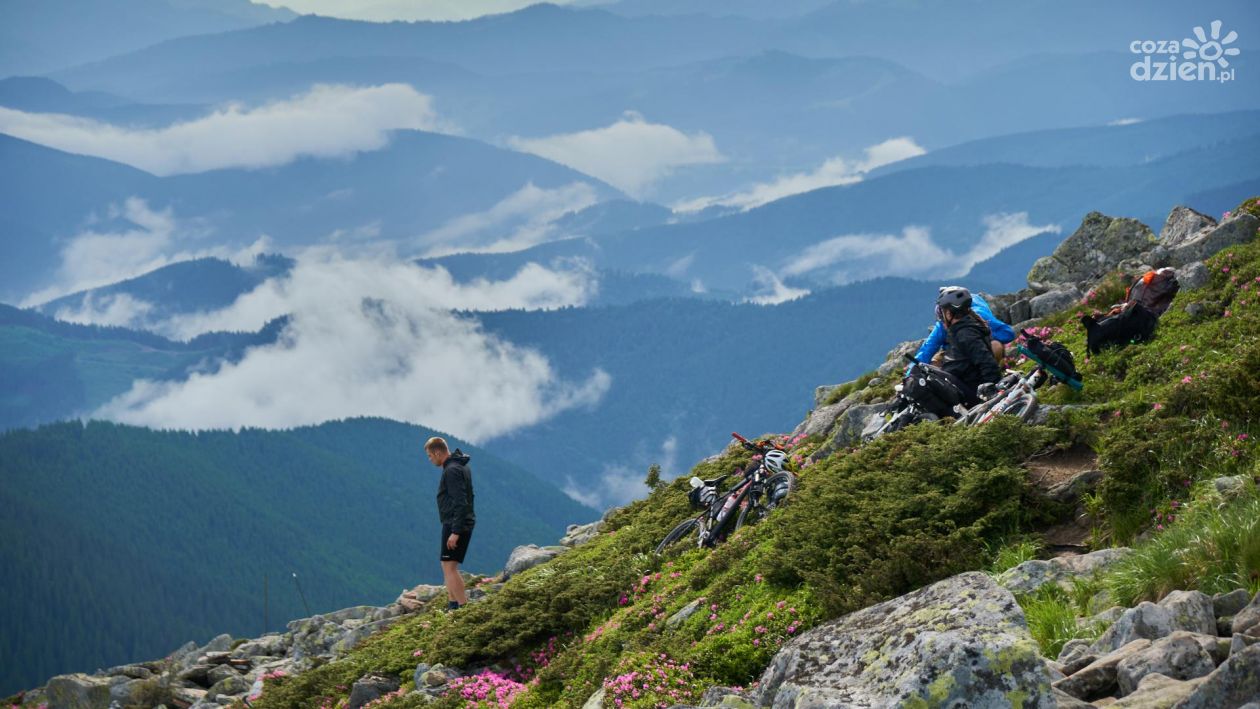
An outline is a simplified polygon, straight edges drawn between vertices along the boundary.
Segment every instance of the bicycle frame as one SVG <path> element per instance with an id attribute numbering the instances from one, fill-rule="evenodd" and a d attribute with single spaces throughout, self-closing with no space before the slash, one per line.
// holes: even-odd
<path id="1" fill-rule="evenodd" d="M 978 405 L 984 408 L 976 419 L 972 421 L 972 425 L 981 425 L 1006 412 L 1024 397 L 1031 397 L 1034 403 L 1037 399 L 1036 388 L 1040 385 L 1046 374 L 1042 367 L 1038 366 L 1027 374 L 1021 374 L 1012 384 L 1009 389 L 1001 390 L 991 399 Z M 964 420 L 971 417 L 964 417 Z"/>

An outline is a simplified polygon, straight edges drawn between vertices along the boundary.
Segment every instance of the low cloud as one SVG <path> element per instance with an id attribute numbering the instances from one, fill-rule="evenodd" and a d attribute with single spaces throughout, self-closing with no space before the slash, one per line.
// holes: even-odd
<path id="1" fill-rule="evenodd" d="M 121 205 L 111 205 L 103 214 L 90 220 L 90 226 L 67 240 L 60 250 L 60 262 L 50 284 L 22 299 L 22 307 L 36 306 L 68 294 L 104 286 L 141 275 L 175 262 L 210 256 L 246 263 L 252 261 L 254 256 L 265 251 L 269 243 L 264 236 L 239 252 L 226 247 L 198 248 L 199 242 L 209 232 L 198 220 L 179 220 L 171 209 L 155 210 L 143 199 L 131 197 Z M 66 318 L 85 322 L 93 311 L 114 309 L 113 315 L 99 315 L 100 320 L 120 317 L 125 307 L 137 313 L 135 301 L 128 305 L 122 301 L 100 299 L 86 304 L 87 310 Z"/>
<path id="2" fill-rule="evenodd" d="M 971 248 L 959 254 L 938 245 L 933 239 L 929 228 L 915 225 L 905 227 L 900 234 L 863 233 L 835 237 L 809 247 L 788 262 L 780 271 L 787 276 L 809 276 L 836 284 L 842 284 L 882 276 L 901 276 L 917 278 L 943 278 L 963 276 L 976 264 L 1034 235 L 1047 232 L 1058 233 L 1062 230 L 1058 225 L 1030 225 L 1027 212 L 990 214 L 981 219 L 986 231 Z"/>
<path id="3" fill-rule="evenodd" d="M 1143 119 L 1130 117 L 1128 118 L 1122 118 L 1111 121 L 1107 123 L 1107 126 L 1112 127 L 1119 127 L 1137 124 L 1143 122 Z"/>
<path id="4" fill-rule="evenodd" d="M 582 304 L 595 290 L 589 271 L 553 271 L 531 264 L 507 281 L 456 284 L 444 270 L 397 262 L 348 260 L 330 251 L 313 251 L 302 256 L 289 276 L 272 279 L 220 312 L 180 318 L 167 324 L 167 329 L 185 335 L 220 328 L 249 330 L 282 313 L 292 317 L 275 344 L 250 349 L 240 361 L 180 382 L 137 381 L 130 390 L 96 411 L 92 416 L 158 428 L 203 429 L 245 427 L 283 428 L 354 416 L 381 416 L 424 424 L 478 442 L 538 422 L 570 408 L 596 405 L 611 385 L 611 378 L 600 369 L 589 373 L 584 381 L 563 381 L 541 354 L 487 334 L 474 319 L 452 310 L 553 307 Z"/>
<path id="5" fill-rule="evenodd" d="M 788 196 L 826 187 L 860 182 L 868 172 L 884 165 L 925 154 L 925 150 L 907 136 L 888 140 L 864 149 L 864 157 L 859 160 L 852 160 L 839 156 L 828 159 L 818 168 L 812 171 L 782 176 L 770 182 L 756 184 L 747 190 L 718 197 L 703 197 L 675 205 L 674 210 L 680 212 L 692 212 L 715 206 L 738 209 L 745 211 Z"/>
<path id="6" fill-rule="evenodd" d="M 754 281 L 757 285 L 757 293 L 745 299 L 744 302 L 762 305 L 775 305 L 809 295 L 810 291 L 807 289 L 787 287 L 774 272 L 762 266 L 754 266 Z"/>
<path id="7" fill-rule="evenodd" d="M 617 505 L 623 505 L 646 496 L 649 491 L 645 484 L 648 468 L 653 464 L 660 465 L 662 481 L 674 480 L 680 473 L 677 464 L 677 437 L 671 436 L 663 442 L 658 450 L 648 454 L 637 455 L 637 464 L 604 465 L 596 488 L 579 485 L 569 478 L 563 487 L 563 492 L 571 498 L 593 509 L 604 509 Z"/>
<path id="8" fill-rule="evenodd" d="M 404 84 L 387 84 L 373 87 L 317 86 L 300 96 L 251 108 L 236 103 L 220 108 L 202 118 L 155 129 L 134 129 L 67 115 L 30 113 L 0 107 L 0 132 L 63 151 L 99 157 L 131 165 L 157 175 L 192 173 L 224 168 L 259 168 L 286 164 L 301 156 L 344 157 L 385 147 L 391 130 L 406 129 L 454 132 L 454 128 L 438 119 L 429 97 Z"/>
<path id="9" fill-rule="evenodd" d="M 451 220 L 434 230 L 416 238 L 413 244 L 426 258 L 464 252 L 500 253 L 521 250 L 555 238 L 555 221 L 566 214 L 584 209 L 598 202 L 598 195 L 594 187 L 584 182 L 576 182 L 553 189 L 541 188 L 529 183 L 483 212 L 461 216 Z"/>
<path id="10" fill-rule="evenodd" d="M 637 198 L 645 197 L 654 184 L 681 167 L 718 163 L 725 160 L 710 135 L 702 131 L 688 134 L 665 124 L 649 123 L 638 113 L 628 112 L 617 122 L 602 128 L 538 138 L 511 137 L 508 144 L 515 149 L 541 156 L 602 180 Z"/>

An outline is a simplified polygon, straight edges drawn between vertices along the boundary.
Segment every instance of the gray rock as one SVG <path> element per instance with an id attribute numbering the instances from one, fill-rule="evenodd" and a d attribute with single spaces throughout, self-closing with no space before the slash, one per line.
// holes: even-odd
<path id="1" fill-rule="evenodd" d="M 605 689 L 601 687 L 601 688 L 591 695 L 582 706 L 582 709 L 602 709 L 603 704 L 606 693 Z"/>
<path id="2" fill-rule="evenodd" d="M 1255 485 L 1250 476 L 1246 475 L 1238 475 L 1236 476 L 1225 476 L 1214 479 L 1213 484 L 1218 493 L 1225 499 L 1233 499 L 1253 490 Z"/>
<path id="3" fill-rule="evenodd" d="M 602 525 L 602 520 L 583 525 L 571 525 L 567 528 L 565 536 L 561 538 L 560 544 L 567 547 L 575 547 L 587 542 L 597 536 Z"/>
<path id="4" fill-rule="evenodd" d="M 773 659 L 761 678 L 756 705 L 777 707 L 874 706 L 928 702 L 934 706 L 1009 707 L 1011 694 L 1018 693 L 1025 707 L 1054 707 L 1048 674 L 1028 631 L 1022 611 L 1011 594 L 983 573 L 967 573 L 942 581 L 909 594 L 830 621 L 789 642 Z"/>
<path id="5" fill-rule="evenodd" d="M 702 602 L 698 599 L 692 601 L 671 616 L 666 621 L 666 627 L 671 628 L 676 628 L 688 619 L 701 607 Z"/>
<path id="6" fill-rule="evenodd" d="M 1177 631 L 1169 636 L 1158 640 L 1144 650 L 1130 655 L 1117 665 L 1117 679 L 1120 695 L 1125 696 L 1137 690 L 1140 680 L 1148 674 L 1157 673 L 1172 679 L 1187 680 L 1206 676 L 1216 668 L 1216 663 L 1194 634 L 1184 631 Z"/>
<path id="7" fill-rule="evenodd" d="M 1260 593 L 1257 593 L 1249 604 L 1235 614 L 1231 627 L 1231 633 L 1256 636 L 1260 636 Z"/>
<path id="8" fill-rule="evenodd" d="M 860 441 L 863 430 L 872 418 L 883 414 L 888 408 L 888 403 L 879 403 L 864 405 L 855 405 L 850 407 L 837 417 L 834 428 L 835 432 L 832 439 L 830 449 L 837 450 L 850 447 Z"/>
<path id="9" fill-rule="evenodd" d="M 1084 494 L 1092 491 L 1102 479 L 1103 475 L 1102 471 L 1096 470 L 1086 470 L 1074 475 L 1069 479 L 1061 482 L 1049 488 L 1046 493 L 1049 498 L 1057 502 L 1070 503 L 1077 501 Z"/>
<path id="10" fill-rule="evenodd" d="M 270 657 L 279 657 L 285 655 L 289 646 L 289 641 L 285 635 L 273 633 L 243 643 L 232 651 L 232 657 L 237 658 Z"/>
<path id="11" fill-rule="evenodd" d="M 1095 705 L 1080 700 L 1057 689 L 1052 689 L 1052 695 L 1056 709 L 1095 709 Z"/>
<path id="12" fill-rule="evenodd" d="M 353 683 L 348 701 L 347 709 L 359 709 L 369 702 L 380 698 L 399 689 L 400 683 L 397 678 L 378 674 L 368 674 Z"/>
<path id="13" fill-rule="evenodd" d="M 731 687 L 719 686 L 714 686 L 705 690 L 701 697 L 699 707 L 710 707 L 723 706 L 728 697 L 738 699 L 744 699 L 740 691 Z"/>
<path id="14" fill-rule="evenodd" d="M 1209 280 L 1209 272 L 1205 264 L 1201 261 L 1196 261 L 1185 265 L 1177 269 L 1177 279 L 1181 290 L 1188 291 L 1196 290 L 1206 285 Z"/>
<path id="15" fill-rule="evenodd" d="M 117 702 L 121 706 L 125 706 L 141 704 L 145 699 L 151 687 L 155 684 L 155 680 L 145 679 L 130 679 L 115 684 L 109 688 L 108 694 L 111 703 Z"/>
<path id="16" fill-rule="evenodd" d="M 1020 322 L 1032 319 L 1032 315 L 1031 302 L 1027 299 L 1022 299 L 1012 303 L 1009 309 L 1009 314 L 1010 322 Z"/>
<path id="17" fill-rule="evenodd" d="M 133 679 L 147 679 L 153 676 L 154 672 L 149 668 L 142 665 L 132 664 L 113 667 L 98 673 L 103 675 L 127 677 Z"/>
<path id="18" fill-rule="evenodd" d="M 389 628 L 399 620 L 398 618 L 387 618 L 379 621 L 369 622 L 350 629 L 341 634 L 328 648 L 328 653 L 335 657 L 344 655 L 374 634 Z"/>
<path id="19" fill-rule="evenodd" d="M 411 589 L 405 589 L 394 602 L 402 612 L 414 612 L 435 598 L 446 593 L 445 587 L 436 585 L 420 584 Z"/>
<path id="20" fill-rule="evenodd" d="M 207 691 L 203 689 L 180 687 L 174 687 L 170 690 L 177 703 L 180 703 L 192 705 L 205 699 Z"/>
<path id="21" fill-rule="evenodd" d="M 1078 303 L 1082 296 L 1076 288 L 1066 288 L 1046 292 L 1031 299 L 1030 304 L 1031 318 L 1041 318 L 1058 312 Z"/>
<path id="22" fill-rule="evenodd" d="M 1113 693 L 1117 687 L 1117 667 L 1123 660 L 1150 647 L 1152 641 L 1140 638 L 1100 658 L 1066 678 L 1055 683 L 1054 687 L 1081 700 L 1090 701 Z"/>
<path id="23" fill-rule="evenodd" d="M 1250 702 L 1260 700 L 1260 645 L 1252 645 L 1242 652 L 1232 655 L 1205 679 L 1197 687 L 1188 698 L 1176 705 L 1177 709 L 1229 709 Z"/>
<path id="24" fill-rule="evenodd" d="M 377 609 L 372 606 L 362 605 L 343 609 L 329 613 L 322 614 L 325 620 L 340 625 L 352 620 L 362 620 L 366 618 Z"/>
<path id="25" fill-rule="evenodd" d="M 1201 678 L 1184 681 L 1170 678 L 1158 673 L 1153 673 L 1144 676 L 1135 691 L 1108 706 L 1117 709 L 1170 709 L 1190 695 L 1206 678 Z"/>
<path id="26" fill-rule="evenodd" d="M 209 671 L 218 666 L 205 663 L 193 665 L 177 673 L 176 678 L 181 680 L 199 685 L 204 688 L 208 688 L 212 683 L 209 678 Z"/>
<path id="27" fill-rule="evenodd" d="M 1159 605 L 1169 610 L 1174 630 L 1186 630 L 1191 632 L 1212 635 L 1216 635 L 1216 626 L 1212 598 L 1199 591 L 1173 591 L 1160 601 Z"/>
<path id="28" fill-rule="evenodd" d="M 855 403 L 857 397 L 849 396 L 834 404 L 823 406 L 814 410 L 804 422 L 793 431 L 793 435 L 803 435 L 807 437 L 818 435 L 824 435 L 834 427 L 837 418 Z"/>
<path id="29" fill-rule="evenodd" d="M 1028 282 L 1031 288 L 1040 293 L 1053 290 L 1056 285 L 1098 280 L 1122 261 L 1150 250 L 1156 243 L 1154 235 L 1146 225 L 1129 218 L 1112 218 L 1093 211 L 1086 216 L 1077 230 L 1057 247 L 1052 255 L 1037 260 L 1028 274 Z"/>
<path id="30" fill-rule="evenodd" d="M 1251 596 L 1246 589 L 1239 588 L 1230 592 L 1217 594 L 1212 597 L 1213 613 L 1216 617 L 1233 616 L 1246 607 L 1251 599 Z"/>
<path id="31" fill-rule="evenodd" d="M 561 553 L 561 549 L 553 548 L 543 548 L 533 544 L 529 544 L 515 547 L 509 556 L 503 570 L 502 577 L 505 581 L 512 576 L 532 567 L 545 563 Z"/>
<path id="32" fill-rule="evenodd" d="M 833 391 L 841 386 L 839 383 L 835 385 L 820 385 L 815 388 L 814 398 L 814 402 L 813 406 L 815 409 L 821 407 L 830 396 Z"/>
<path id="33" fill-rule="evenodd" d="M 1126 610 L 1092 647 L 1097 653 L 1109 653 L 1139 638 L 1154 640 L 1170 635 L 1174 630 L 1185 630 L 1198 633 L 1216 634 L 1216 626 L 1211 607 L 1211 599 L 1200 592 L 1186 592 L 1178 591 L 1171 594 L 1158 604 L 1143 602 L 1136 607 Z"/>
<path id="34" fill-rule="evenodd" d="M 1185 305 L 1184 310 L 1191 318 L 1198 318 L 1204 315 L 1206 311 L 1206 307 L 1202 303 L 1196 302 L 1192 302 Z"/>
<path id="35" fill-rule="evenodd" d="M 1057 660 L 1063 668 L 1063 673 L 1069 676 L 1098 660 L 1097 655 L 1091 651 L 1089 642 L 1081 639 L 1074 639 L 1068 641 L 1061 650 Z"/>
<path id="36" fill-rule="evenodd" d="M 999 584 L 1013 593 L 1020 594 L 1032 593 L 1047 583 L 1055 583 L 1066 589 L 1071 589 L 1071 579 L 1080 576 L 1090 576 L 1109 568 L 1133 552 L 1128 547 L 1117 547 L 1092 552 L 1088 554 L 1058 557 L 1048 560 L 1032 560 L 1024 562 L 996 577 Z"/>
<path id="37" fill-rule="evenodd" d="M 1216 226 L 1217 222 L 1213 217 L 1199 212 L 1187 206 L 1178 205 L 1171 210 L 1159 234 L 1159 245 L 1167 249 L 1175 248 L 1199 232 Z"/>
<path id="38" fill-rule="evenodd" d="M 207 682 L 212 685 L 234 676 L 240 676 L 240 673 L 228 665 L 220 665 L 211 669 L 207 674 Z"/>
<path id="39" fill-rule="evenodd" d="M 248 693 L 252 684 L 238 674 L 225 678 L 213 685 L 207 692 L 206 698 L 211 701 L 216 701 L 221 698 L 234 697 Z"/>
<path id="40" fill-rule="evenodd" d="M 1192 235 L 1176 246 L 1169 249 L 1169 263 L 1176 266 L 1196 261 L 1202 261 L 1228 247 L 1248 242 L 1254 238 L 1260 225 L 1260 219 L 1246 212 L 1239 212 L 1215 227 L 1202 230 Z"/>
<path id="41" fill-rule="evenodd" d="M 198 655 L 205 655 L 218 652 L 226 652 L 230 650 L 233 642 L 232 636 L 228 634 L 222 634 L 217 636 L 204 646 L 198 650 Z"/>

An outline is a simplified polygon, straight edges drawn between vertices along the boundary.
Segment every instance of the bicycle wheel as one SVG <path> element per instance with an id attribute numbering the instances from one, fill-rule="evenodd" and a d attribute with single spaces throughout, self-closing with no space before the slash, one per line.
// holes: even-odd
<path id="1" fill-rule="evenodd" d="M 764 485 L 767 491 L 765 508 L 768 510 L 783 506 L 787 501 L 796 486 L 796 476 L 789 472 L 780 472 L 767 479 Z M 775 496 L 775 488 L 780 488 L 781 492 Z"/>
<path id="2" fill-rule="evenodd" d="M 1028 394 L 1015 401 L 1009 411 L 1010 414 L 1016 415 L 1025 423 L 1029 423 L 1034 416 L 1038 408 L 1038 398 L 1034 395 Z"/>
<path id="3" fill-rule="evenodd" d="M 750 523 L 764 517 L 769 511 L 761 505 L 759 500 L 755 501 L 750 499 L 746 505 L 741 509 L 736 519 L 732 532 L 732 535 L 739 530 L 746 522 Z"/>
<path id="4" fill-rule="evenodd" d="M 695 518 L 691 518 L 679 524 L 672 530 L 666 536 L 658 545 L 655 550 L 655 554 L 660 555 L 668 548 L 689 535 L 697 529 L 699 521 Z"/>
<path id="5" fill-rule="evenodd" d="M 966 414 L 954 420 L 954 425 L 965 426 L 972 426 L 977 424 L 981 417 L 1001 401 L 1001 398 L 995 397 L 979 404 L 968 410 Z"/>

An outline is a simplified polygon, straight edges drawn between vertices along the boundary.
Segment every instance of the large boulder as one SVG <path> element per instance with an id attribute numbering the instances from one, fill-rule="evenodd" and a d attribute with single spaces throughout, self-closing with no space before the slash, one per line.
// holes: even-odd
<path id="1" fill-rule="evenodd" d="M 1054 289 L 1057 284 L 1072 284 L 1099 279 L 1124 260 L 1136 257 L 1155 246 L 1156 240 L 1150 228 L 1135 219 L 1109 217 L 1098 212 L 1092 212 L 1086 216 L 1077 230 L 1059 245 L 1051 255 L 1037 260 L 1028 274 L 1029 287 L 1041 293 Z"/>
<path id="2" fill-rule="evenodd" d="M 1233 633 L 1260 637 L 1260 593 L 1257 593 L 1250 603 L 1234 615 L 1231 629 Z"/>
<path id="3" fill-rule="evenodd" d="M 1183 681 L 1170 678 L 1158 673 L 1152 673 L 1143 677 L 1136 690 L 1113 703 L 1106 705 L 1111 709 L 1171 709 L 1191 695 L 1198 686 L 1204 682 L 1205 678 Z"/>
<path id="4" fill-rule="evenodd" d="M 505 581 L 512 576 L 525 570 L 546 562 L 563 552 L 564 547 L 542 547 L 532 544 L 515 547 L 509 556 L 502 573 L 502 577 Z"/>
<path id="5" fill-rule="evenodd" d="M 1181 290 L 1186 291 L 1196 290 L 1206 285 L 1210 279 L 1210 275 L 1206 266 L 1202 261 L 1194 261 L 1176 269 L 1178 282 Z"/>
<path id="6" fill-rule="evenodd" d="M 1048 560 L 1032 560 L 1021 563 L 998 576 L 997 581 L 1000 585 L 1017 594 L 1026 594 L 1034 592 L 1046 583 L 1055 583 L 1067 590 L 1071 588 L 1071 580 L 1078 576 L 1089 576 L 1109 568 L 1133 552 L 1128 547 L 1118 547 L 1099 550 L 1088 554 L 1058 557 Z"/>
<path id="7" fill-rule="evenodd" d="M 818 435 L 823 435 L 830 431 L 834 426 L 837 418 L 857 402 L 856 396 L 850 395 L 836 403 L 819 407 L 812 411 L 808 417 L 792 433 L 793 437 L 803 435 L 807 438 Z"/>
<path id="8" fill-rule="evenodd" d="M 1031 318 L 1042 318 L 1070 307 L 1080 301 L 1082 294 L 1074 287 L 1068 287 L 1043 293 L 1034 297 L 1029 301 Z"/>
<path id="9" fill-rule="evenodd" d="M 851 707 L 877 707 L 921 704 L 935 706 L 1007 707 L 1015 703 L 1027 707 L 1055 707 L 1048 670 L 1028 632 L 1024 615 L 1013 596 L 982 572 L 958 575 L 901 597 L 861 610 L 820 626 L 789 642 L 772 660 L 761 679 L 756 703 L 777 708 L 842 706 Z"/>
<path id="10" fill-rule="evenodd" d="M 1260 227 L 1260 219 L 1247 212 L 1240 212 L 1216 226 L 1204 229 L 1190 236 L 1174 247 L 1169 249 L 1169 262 L 1174 266 L 1178 266 L 1196 261 L 1201 261 L 1228 247 L 1248 242 L 1255 237 L 1257 231 Z"/>
<path id="11" fill-rule="evenodd" d="M 834 428 L 835 432 L 829 450 L 837 450 L 847 448 L 859 442 L 863 432 L 872 417 L 884 414 L 888 409 L 888 403 L 851 406 L 836 418 Z"/>
<path id="12" fill-rule="evenodd" d="M 1155 640 L 1169 635 L 1178 630 L 1214 635 L 1216 631 L 1216 620 L 1213 614 L 1211 598 L 1197 591 L 1178 591 L 1170 594 L 1158 604 L 1143 602 L 1136 607 L 1126 610 L 1093 645 L 1093 649 L 1100 654 L 1109 653 L 1137 639 Z"/>
<path id="13" fill-rule="evenodd" d="M 565 535 L 560 539 L 560 544 L 567 547 L 575 547 L 589 541 L 597 536 L 604 520 L 599 520 L 594 522 L 582 525 L 572 524 L 567 527 Z"/>
<path id="14" fill-rule="evenodd" d="M 1188 207 L 1178 205 L 1170 212 L 1159 234 L 1159 244 L 1167 249 L 1175 248 L 1202 231 L 1216 226 L 1217 222 L 1214 218 Z"/>
<path id="15" fill-rule="evenodd" d="M 1054 688 L 1079 699 L 1089 701 L 1113 694 L 1117 687 L 1117 678 L 1118 666 L 1122 661 L 1147 649 L 1151 644 L 1150 640 L 1138 639 L 1092 662 L 1066 678 L 1055 682 Z"/>
<path id="16" fill-rule="evenodd" d="M 49 709 L 106 709 L 111 701 L 111 680 L 80 673 L 57 676 L 49 680 L 46 688 Z M 128 680 L 122 679 L 117 682 L 122 684 Z"/>
<path id="17" fill-rule="evenodd" d="M 398 690 L 401 682 L 395 677 L 381 674 L 370 674 L 361 678 L 353 684 L 347 704 L 348 709 L 358 709 L 371 702 Z"/>
<path id="18" fill-rule="evenodd" d="M 1176 705 L 1178 709 L 1232 709 L 1260 699 L 1260 644 L 1251 646 L 1240 652 L 1233 654 L 1204 680 L 1187 699 Z"/>
<path id="19" fill-rule="evenodd" d="M 1162 638 L 1143 650 L 1127 657 L 1117 665 L 1117 680 L 1121 697 L 1136 691 L 1142 678 L 1150 674 L 1157 673 L 1172 679 L 1187 680 L 1207 676 L 1217 667 L 1212 656 L 1205 646 L 1209 643 L 1215 644 L 1215 636 L 1200 636 L 1184 631 L 1177 631 L 1167 637 Z"/>

